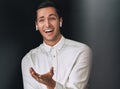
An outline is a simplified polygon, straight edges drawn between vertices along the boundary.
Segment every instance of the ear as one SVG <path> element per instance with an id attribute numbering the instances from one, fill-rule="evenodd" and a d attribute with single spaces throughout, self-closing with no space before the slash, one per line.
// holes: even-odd
<path id="1" fill-rule="evenodd" d="M 38 31 L 38 26 L 36 21 L 35 20 L 36 31 Z"/>
<path id="2" fill-rule="evenodd" d="M 60 22 L 60 27 L 62 27 L 62 22 Z"/>
<path id="3" fill-rule="evenodd" d="M 36 31 L 38 31 L 38 26 L 36 24 Z"/>
<path id="4" fill-rule="evenodd" d="M 62 27 L 63 20 L 61 16 L 60 21 L 60 27 Z"/>

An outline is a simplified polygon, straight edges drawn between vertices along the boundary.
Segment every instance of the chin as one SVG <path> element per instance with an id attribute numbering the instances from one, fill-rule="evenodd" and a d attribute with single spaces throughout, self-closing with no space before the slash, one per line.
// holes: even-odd
<path id="1" fill-rule="evenodd" d="M 49 41 L 54 41 L 54 38 L 47 38 L 44 40 Z"/>

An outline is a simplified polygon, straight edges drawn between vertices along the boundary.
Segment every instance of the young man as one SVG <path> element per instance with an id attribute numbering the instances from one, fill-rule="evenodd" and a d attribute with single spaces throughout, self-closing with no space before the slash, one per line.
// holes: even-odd
<path id="1" fill-rule="evenodd" d="M 35 21 L 36 26 L 36 30 L 39 30 L 43 38 L 43 43 L 38 47 L 34 49 L 33 49 L 23 58 L 22 63 L 22 71 L 23 77 L 24 89 L 86 89 L 87 84 L 88 82 L 90 70 L 91 60 L 91 52 L 90 48 L 86 45 L 82 43 L 70 40 L 65 38 L 60 32 L 60 28 L 62 25 L 63 20 L 60 14 L 60 12 L 53 2 L 47 1 L 42 3 L 38 6 L 38 7 L 36 11 L 36 23 Z"/>

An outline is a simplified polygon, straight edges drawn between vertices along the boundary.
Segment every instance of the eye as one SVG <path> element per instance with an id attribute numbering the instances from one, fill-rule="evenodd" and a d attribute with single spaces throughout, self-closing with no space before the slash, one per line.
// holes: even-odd
<path id="1" fill-rule="evenodd" d="M 41 20 L 37 20 L 40 22 L 44 22 L 44 19 L 39 19 Z"/>
<path id="2" fill-rule="evenodd" d="M 50 17 L 49 20 L 56 20 L 56 18 L 54 17 Z"/>

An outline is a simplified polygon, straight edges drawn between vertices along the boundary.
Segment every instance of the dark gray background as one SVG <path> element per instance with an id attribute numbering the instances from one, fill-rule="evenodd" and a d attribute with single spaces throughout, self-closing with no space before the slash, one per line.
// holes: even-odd
<path id="1" fill-rule="evenodd" d="M 120 56 L 119 58 L 120 52 L 119 53 L 120 43 L 120 10 L 120 1 L 118 0 L 58 0 L 59 5 L 63 7 L 64 9 L 64 13 L 63 17 L 64 21 L 62 32 L 63 33 L 65 37 L 78 41 L 88 44 L 92 49 L 93 51 L 93 63 L 90 78 L 89 85 L 90 89 L 120 89 L 120 69 L 119 71 L 120 63 Z M 37 47 L 42 41 L 42 39 L 38 32 L 35 31 L 34 20 L 34 9 L 33 9 L 36 2 L 36 0 L 31 1 L 29 0 L 0 0 L 0 89 L 23 89 L 22 81 L 21 68 L 21 60 L 24 55 L 31 49 Z"/>

